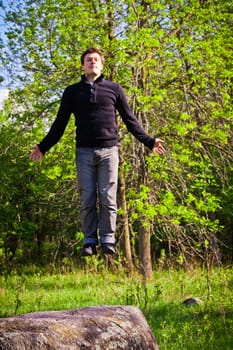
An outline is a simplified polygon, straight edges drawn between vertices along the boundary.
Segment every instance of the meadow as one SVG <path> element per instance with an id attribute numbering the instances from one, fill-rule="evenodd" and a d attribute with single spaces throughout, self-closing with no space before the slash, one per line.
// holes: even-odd
<path id="1" fill-rule="evenodd" d="M 105 268 L 92 268 L 89 262 L 84 268 L 80 269 L 42 271 L 32 267 L 20 274 L 13 271 L 0 275 L 0 317 L 5 317 L 17 314 L 47 310 L 57 310 L 78 308 L 97 305 L 131 305 L 138 306 L 143 312 L 161 350 L 233 350 L 233 268 L 216 268 L 209 270 L 198 268 L 192 269 L 188 271 L 171 269 L 167 270 L 155 270 L 153 276 L 150 280 L 145 281 L 142 276 L 136 273 L 130 275 L 121 269 L 113 271 Z M 197 298 L 198 303 L 187 306 L 182 302 L 190 297 Z"/>

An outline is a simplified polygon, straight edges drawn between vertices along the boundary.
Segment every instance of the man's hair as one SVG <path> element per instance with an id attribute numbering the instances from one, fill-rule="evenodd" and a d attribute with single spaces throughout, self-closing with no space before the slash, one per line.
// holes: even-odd
<path id="1" fill-rule="evenodd" d="M 81 56 L 81 63 L 83 66 L 85 57 L 88 54 L 96 53 L 99 54 L 99 55 L 101 59 L 103 65 L 105 61 L 105 59 L 103 55 L 99 49 L 92 47 L 90 48 L 89 48 L 83 52 L 83 54 Z"/>

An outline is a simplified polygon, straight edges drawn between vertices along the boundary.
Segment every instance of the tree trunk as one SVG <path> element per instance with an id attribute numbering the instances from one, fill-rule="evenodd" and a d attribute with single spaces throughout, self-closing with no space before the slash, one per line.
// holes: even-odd
<path id="1" fill-rule="evenodd" d="M 130 235 L 128 217 L 128 213 L 126 197 L 126 187 L 124 174 L 122 170 L 123 158 L 123 152 L 122 147 L 120 144 L 119 149 L 120 165 L 121 169 L 119 172 L 119 193 L 120 201 L 123 212 L 123 242 L 125 255 L 126 257 L 127 265 L 129 272 L 132 272 L 134 268 L 132 258 L 131 246 L 130 241 Z"/>
<path id="2" fill-rule="evenodd" d="M 151 277 L 153 272 L 152 270 L 151 253 L 150 234 L 150 228 L 145 226 L 141 222 L 139 229 L 139 251 L 140 267 L 140 271 L 144 278 L 149 278 Z"/>

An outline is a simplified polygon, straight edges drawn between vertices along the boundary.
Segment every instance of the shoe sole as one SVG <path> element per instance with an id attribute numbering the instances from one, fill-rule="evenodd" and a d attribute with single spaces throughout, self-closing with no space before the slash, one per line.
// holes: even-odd
<path id="1" fill-rule="evenodd" d="M 112 256 L 116 254 L 116 252 L 109 249 L 102 249 L 102 254 L 107 255 L 112 255 Z"/>
<path id="2" fill-rule="evenodd" d="M 88 251 L 84 249 L 82 250 L 81 251 L 81 256 L 90 256 L 97 255 L 97 251 L 92 249 L 89 253 Z M 87 247 L 86 249 L 88 249 Z"/>

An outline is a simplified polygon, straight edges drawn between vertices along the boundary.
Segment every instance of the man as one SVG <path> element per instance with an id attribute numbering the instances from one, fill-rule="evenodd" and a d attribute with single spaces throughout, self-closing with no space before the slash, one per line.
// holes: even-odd
<path id="1" fill-rule="evenodd" d="M 116 199 L 118 170 L 118 141 L 116 119 L 116 109 L 130 132 L 140 141 L 156 153 L 163 154 L 164 150 L 162 140 L 149 137 L 137 120 L 129 106 L 122 88 L 119 84 L 104 79 L 102 72 L 104 64 L 104 58 L 101 52 L 95 48 L 89 48 L 81 55 L 81 63 L 84 73 L 81 77 L 81 81 L 66 88 L 63 94 L 57 116 L 48 134 L 39 144 L 34 146 L 30 158 L 35 161 L 39 161 L 50 148 L 59 141 L 63 134 L 71 114 L 74 113 L 76 124 L 76 158 L 78 185 L 81 206 L 80 215 L 81 223 L 84 234 L 84 244 L 80 255 L 89 256 L 97 254 L 96 246 L 99 244 L 98 230 L 100 238 L 101 249 L 104 254 L 115 254 L 115 236 L 117 209 Z M 99 210 L 97 210 L 97 197 L 99 205 Z"/>

